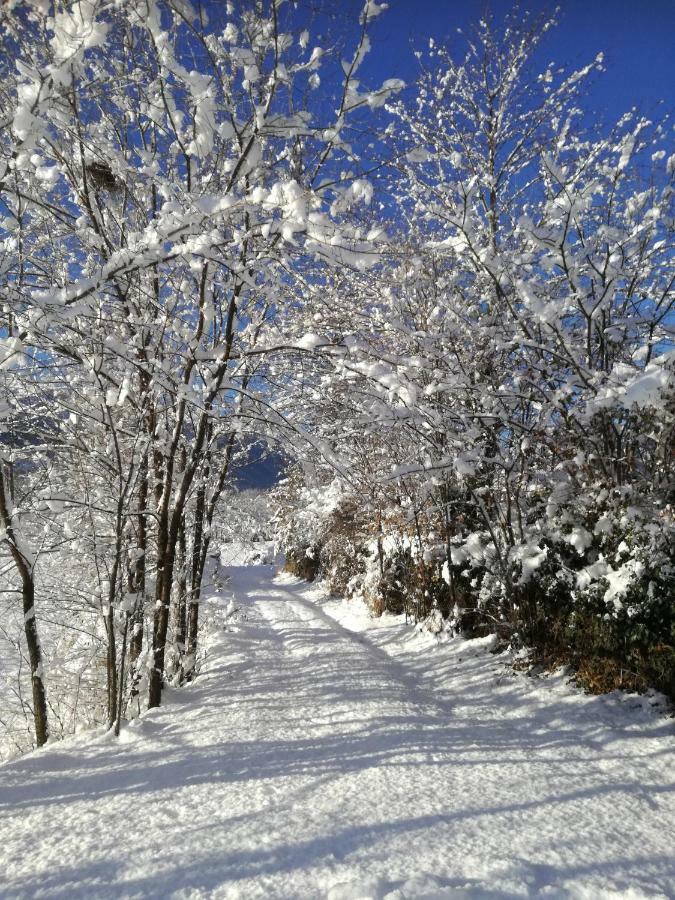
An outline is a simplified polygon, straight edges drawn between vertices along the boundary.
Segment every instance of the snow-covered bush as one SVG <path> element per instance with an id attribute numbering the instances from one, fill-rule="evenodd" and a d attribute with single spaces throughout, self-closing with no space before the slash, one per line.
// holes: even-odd
<path id="1" fill-rule="evenodd" d="M 359 507 L 360 531 L 368 535 L 358 588 L 383 610 L 388 602 L 419 617 L 439 608 L 454 628 L 475 634 L 491 632 L 576 664 L 595 655 L 643 682 L 671 689 L 675 664 L 672 633 L 675 457 L 675 352 L 672 341 L 675 284 L 673 215 L 675 159 L 667 146 L 668 126 L 629 112 L 604 133 L 586 131 L 579 113 L 585 80 L 604 68 L 601 54 L 576 71 L 550 67 L 538 72 L 537 50 L 554 22 L 510 15 L 503 30 L 484 20 L 475 27 L 463 56 L 432 41 L 415 93 L 389 104 L 399 124 L 386 132 L 398 165 L 381 179 L 397 200 L 389 251 L 372 270 L 342 273 L 322 286 L 331 301 L 319 318 L 331 347 L 317 354 L 312 427 L 326 457 L 331 453 Z"/>

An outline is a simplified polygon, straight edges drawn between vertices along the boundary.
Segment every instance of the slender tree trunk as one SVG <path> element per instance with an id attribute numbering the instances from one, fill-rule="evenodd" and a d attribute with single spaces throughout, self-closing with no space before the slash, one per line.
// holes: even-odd
<path id="1" fill-rule="evenodd" d="M 117 704 L 114 728 L 114 733 L 116 737 L 120 735 L 122 713 L 124 704 L 125 682 L 125 663 L 126 659 L 129 625 L 132 620 L 132 615 L 128 612 L 125 617 L 125 621 L 122 638 L 122 645 L 120 659 L 117 699 Z"/>
<path id="2" fill-rule="evenodd" d="M 206 509 L 206 487 L 205 480 L 202 480 L 198 490 L 196 502 L 192 551 L 190 595 L 188 607 L 187 622 L 187 642 L 184 677 L 189 680 L 193 677 L 197 646 L 199 614 L 199 607 L 203 570 L 201 565 L 204 534 L 204 524 Z"/>
<path id="3" fill-rule="evenodd" d="M 208 550 L 211 538 L 211 530 L 217 505 L 228 475 L 235 444 L 235 436 L 233 432 L 229 437 L 225 447 L 218 480 L 211 495 L 206 503 L 206 488 L 198 495 L 195 528 L 195 543 L 193 547 L 192 581 L 188 608 L 186 665 L 183 674 L 183 680 L 191 680 L 194 675 L 198 641 L 199 609 L 202 582 Z M 199 544 L 198 556 L 194 551 Z M 197 522 L 199 522 L 199 532 L 197 533 Z M 243 383 L 248 385 L 248 378 Z M 197 515 L 201 508 L 201 516 Z"/>
<path id="4" fill-rule="evenodd" d="M 124 548 L 123 519 L 123 497 L 120 497 L 117 507 L 115 553 L 110 576 L 110 583 L 107 600 L 108 606 L 106 615 L 107 649 L 108 717 L 108 727 L 112 727 L 116 721 L 118 705 L 118 693 L 120 686 L 118 681 L 117 652 L 115 626 L 115 603 L 118 593 L 118 581 L 120 574 L 120 566 Z M 120 600 L 123 593 L 123 588 L 120 592 Z"/>
<path id="5" fill-rule="evenodd" d="M 163 509 L 159 519 L 158 540 L 156 602 L 153 626 L 153 663 L 150 669 L 148 702 L 150 709 L 160 705 L 165 669 L 166 647 L 173 580 L 174 576 L 177 546 L 180 522 L 184 514 L 187 493 L 192 479 L 184 476 L 180 490 L 170 515 L 168 509 Z M 170 489 L 165 480 L 165 491 Z"/>
<path id="6" fill-rule="evenodd" d="M 146 590 L 147 520 L 145 512 L 148 500 L 148 475 L 147 458 L 141 464 L 138 502 L 140 511 L 137 520 L 137 549 L 138 553 L 133 566 L 133 584 L 130 591 L 138 596 L 133 611 L 131 627 L 131 635 L 129 645 L 129 658 L 130 664 L 133 668 L 142 653 L 145 598 Z"/>
<path id="7" fill-rule="evenodd" d="M 174 611 L 175 631 L 175 642 L 181 671 L 186 645 L 186 606 L 187 584 L 187 557 L 186 534 L 186 519 L 184 514 L 180 523 L 178 542 L 178 577 L 176 583 L 176 590 Z"/>
<path id="8" fill-rule="evenodd" d="M 116 641 L 114 623 L 114 608 L 112 602 L 109 602 L 108 609 L 105 620 L 106 624 L 107 644 L 107 717 L 108 727 L 112 727 L 115 722 L 118 694 Z"/>
<path id="9" fill-rule="evenodd" d="M 107 715 L 108 727 L 112 727 L 116 719 L 118 703 L 118 691 L 119 687 L 117 665 L 117 653 L 115 627 L 115 603 L 120 561 L 123 544 L 121 532 L 121 515 L 118 515 L 118 535 L 115 550 L 115 557 L 112 568 L 108 598 L 108 607 L 105 618 L 107 638 L 107 688 L 108 704 Z"/>
<path id="10" fill-rule="evenodd" d="M 0 520 L 4 526 L 5 540 L 9 546 L 12 557 L 21 578 L 24 622 L 24 632 L 30 661 L 34 724 L 37 746 L 41 748 L 47 741 L 49 736 L 46 694 L 43 670 L 43 658 L 35 614 L 35 589 L 33 565 L 29 554 L 21 548 L 14 526 L 11 501 L 4 475 L 4 463 L 0 460 Z"/>
<path id="11" fill-rule="evenodd" d="M 43 746 L 47 742 L 49 735 L 46 694 L 43 670 L 42 651 L 35 616 L 35 601 L 34 582 L 32 575 L 24 581 L 22 593 L 23 597 L 24 625 L 25 634 L 31 668 L 31 679 L 33 703 L 33 712 L 37 747 Z"/>
<path id="12" fill-rule="evenodd" d="M 172 545 L 166 524 L 160 520 L 158 545 L 156 603 L 153 625 L 152 664 L 149 674 L 148 699 L 149 709 L 161 705 L 161 693 L 163 684 L 165 664 L 165 652 L 170 608 L 171 588 L 175 558 L 175 543 Z"/>

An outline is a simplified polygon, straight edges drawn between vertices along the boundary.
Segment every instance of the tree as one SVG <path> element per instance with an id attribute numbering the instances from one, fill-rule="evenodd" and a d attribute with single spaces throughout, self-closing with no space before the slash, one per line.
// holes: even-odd
<path id="1" fill-rule="evenodd" d="M 612 648 L 643 642 L 645 633 L 670 641 L 672 618 L 664 599 L 672 589 L 672 428 L 673 196 L 675 157 L 666 156 L 666 127 L 630 112 L 600 138 L 588 136 L 579 106 L 585 78 L 602 68 L 602 57 L 570 75 L 552 65 L 537 72 L 533 55 L 554 21 L 513 17 L 501 29 L 483 20 L 468 39 L 463 57 L 432 43 L 413 97 L 390 104 L 400 123 L 390 134 L 397 170 L 386 184 L 398 197 L 388 262 L 361 275 L 348 275 L 330 301 L 345 315 L 332 402 L 341 389 L 342 435 L 355 421 L 393 451 L 369 477 L 374 487 L 396 482 L 410 505 L 408 544 L 432 565 L 444 560 L 443 574 L 453 597 L 460 585 L 465 607 L 477 607 L 483 620 L 508 623 L 532 642 L 549 640 L 555 617 L 560 633 L 582 635 L 589 612 Z M 340 452 L 354 464 L 359 440 L 351 436 Z M 333 435 L 338 429 L 317 417 L 318 432 Z"/>
<path id="2" fill-rule="evenodd" d="M 367 30 L 380 8 L 369 2 L 362 13 L 351 57 L 325 92 L 317 71 L 330 63 L 330 52 L 311 45 L 299 11 L 276 1 L 214 7 L 209 17 L 183 0 L 151 0 L 114 6 L 79 0 L 49 11 L 40 3 L 12 4 L 3 22 L 4 59 L 18 58 L 18 76 L 6 68 L 1 185 L 5 356 L 25 394 L 38 390 L 52 405 L 54 476 L 63 480 L 53 494 L 65 503 L 71 523 L 80 509 L 84 517 L 69 542 L 85 549 L 96 573 L 95 601 L 103 621 L 107 679 L 105 721 L 117 727 L 130 694 L 141 690 L 143 617 L 152 614 L 147 683 L 150 707 L 159 705 L 173 627 L 180 677 L 191 677 L 196 657 L 198 604 L 212 526 L 238 434 L 290 427 L 274 406 L 267 383 L 267 358 L 284 351 L 278 323 L 297 298 L 301 273 L 307 265 L 368 264 L 373 244 L 334 205 L 356 181 L 357 153 L 349 146 L 350 131 L 402 86 L 392 81 L 371 93 L 360 92 L 355 75 L 369 47 Z"/>

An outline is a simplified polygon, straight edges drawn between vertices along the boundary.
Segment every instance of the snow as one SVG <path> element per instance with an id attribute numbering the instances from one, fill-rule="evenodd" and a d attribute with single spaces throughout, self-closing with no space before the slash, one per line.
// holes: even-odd
<path id="1" fill-rule="evenodd" d="M 648 365 L 644 373 L 634 379 L 627 389 L 622 403 L 629 409 L 633 404 L 639 407 L 657 405 L 662 391 L 666 389 L 669 383 L 669 373 L 667 367 L 668 361 L 675 361 L 675 351 L 671 351 L 653 363 Z"/>
<path id="2" fill-rule="evenodd" d="M 320 587 L 275 574 L 271 566 L 234 566 L 224 591 L 205 600 L 205 620 L 210 623 L 207 657 L 198 680 L 186 689 L 169 691 L 165 704 L 124 727 L 119 741 L 104 733 L 80 735 L 0 767 L 0 893 L 1 897 L 86 898 L 389 898 L 620 898 L 671 897 L 674 882 L 673 720 L 652 708 L 655 697 L 589 697 L 570 686 L 562 672 L 543 679 L 514 674 L 490 648 L 493 640 L 441 640 L 390 615 L 372 620 L 365 606 L 328 597 Z"/>
<path id="3" fill-rule="evenodd" d="M 574 547 L 577 552 L 581 555 L 592 545 L 592 537 L 586 529 L 582 526 L 575 526 L 572 530 L 568 538 L 570 544 Z"/>
<path id="4" fill-rule="evenodd" d="M 69 10 L 58 12 L 54 18 L 54 36 L 51 41 L 57 62 L 62 63 L 69 62 L 80 52 L 85 49 L 89 49 L 102 43 L 108 31 L 107 25 L 96 21 L 97 4 L 91 0 L 76 0 Z"/>
<path id="5" fill-rule="evenodd" d="M 312 350 L 323 343 L 324 343 L 324 339 L 313 333 L 307 333 L 296 341 L 295 344 L 299 349 Z"/>

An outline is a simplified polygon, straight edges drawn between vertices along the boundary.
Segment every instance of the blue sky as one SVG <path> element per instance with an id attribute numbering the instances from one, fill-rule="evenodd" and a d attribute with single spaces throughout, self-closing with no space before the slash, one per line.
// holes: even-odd
<path id="1" fill-rule="evenodd" d="M 560 0 L 560 23 L 544 43 L 544 62 L 551 61 L 573 67 L 589 61 L 600 51 L 604 51 L 607 71 L 597 78 L 589 93 L 588 105 L 602 119 L 614 120 L 633 105 L 652 116 L 658 112 L 657 101 L 662 100 L 669 111 L 675 111 L 675 0 Z M 375 21 L 372 31 L 373 51 L 361 74 L 368 74 L 368 81 L 386 77 L 401 77 L 408 81 L 414 80 L 417 65 L 410 47 L 422 48 L 431 36 L 439 40 L 449 36 L 454 42 L 459 39 L 455 29 L 469 26 L 489 10 L 499 19 L 514 8 L 514 3 L 497 0 L 487 3 L 483 0 L 390 0 L 389 9 Z M 530 0 L 521 4 L 521 9 L 544 11 L 554 9 L 556 4 L 542 0 Z M 353 7 L 350 0 L 336 0 L 336 6 Z"/>

